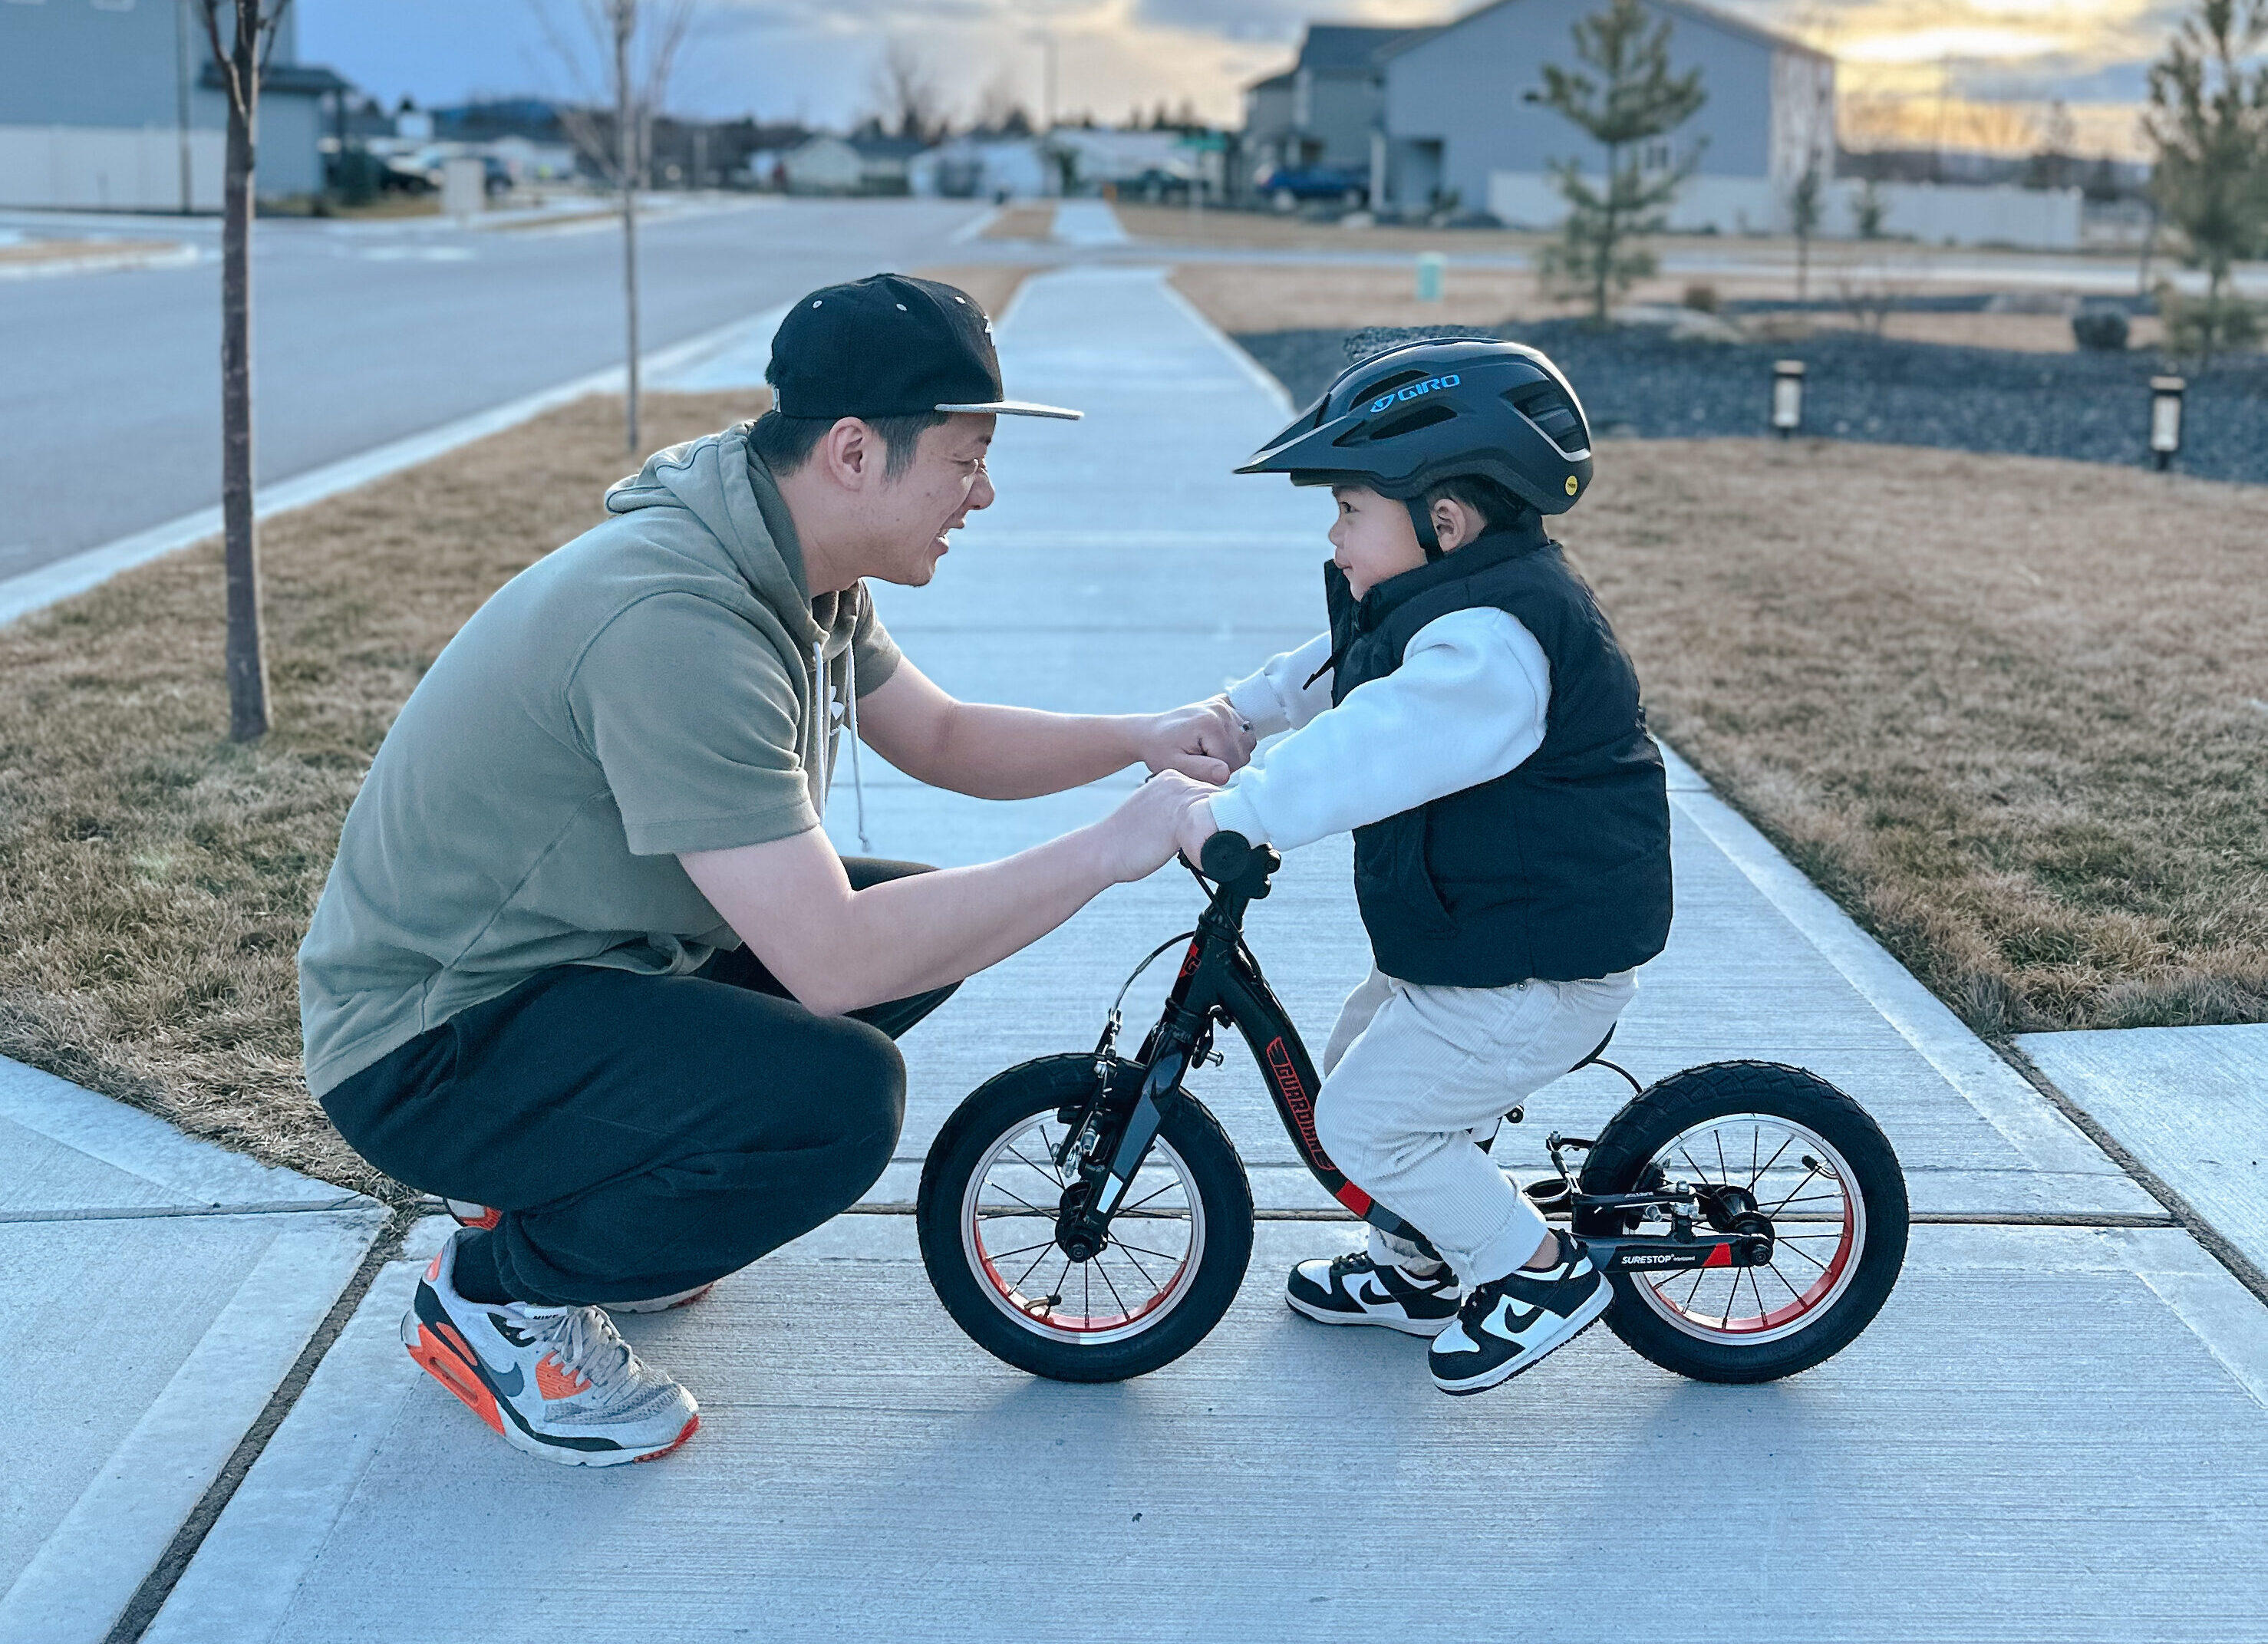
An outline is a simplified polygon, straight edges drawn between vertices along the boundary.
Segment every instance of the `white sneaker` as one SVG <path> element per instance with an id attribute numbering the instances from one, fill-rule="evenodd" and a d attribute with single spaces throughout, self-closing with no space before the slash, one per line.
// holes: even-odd
<path id="1" fill-rule="evenodd" d="M 1417 1277 L 1391 1263 L 1379 1264 L 1365 1251 L 1330 1259 L 1315 1259 L 1296 1264 L 1287 1281 L 1286 1302 L 1296 1312 L 1325 1324 L 1379 1325 L 1418 1336 L 1435 1336 L 1456 1319 L 1460 1293 L 1453 1272 L 1444 1264 L 1432 1277 Z"/>
<path id="2" fill-rule="evenodd" d="M 1474 1287 L 1465 1296 L 1453 1326 L 1436 1336 L 1429 1351 L 1429 1364 L 1436 1386 L 1445 1392 L 1460 1395 L 1480 1392 L 1521 1374 L 1575 1338 L 1604 1314 L 1614 1298 L 1609 1281 L 1592 1263 L 1581 1241 L 1558 1232 L 1558 1260 L 1550 1269 L 1523 1269 Z"/>
<path id="3" fill-rule="evenodd" d="M 653 1459 L 685 1443 L 700 1426 L 696 1400 L 673 1379 L 644 1365 L 599 1307 L 543 1307 L 520 1303 L 492 1304 L 470 1302 L 455 1293 L 452 1281 L 460 1232 L 452 1235 L 419 1283 L 401 1328 L 409 1355 L 514 1447 L 562 1464 L 605 1465 Z"/>

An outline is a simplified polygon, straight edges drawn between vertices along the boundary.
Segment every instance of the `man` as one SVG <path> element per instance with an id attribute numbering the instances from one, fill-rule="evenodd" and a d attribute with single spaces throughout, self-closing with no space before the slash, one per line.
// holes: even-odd
<path id="1" fill-rule="evenodd" d="M 516 576 L 466 623 L 406 702 L 354 804 L 299 960 L 307 1081 L 345 1138 L 394 1177 L 492 1212 L 453 1236 L 420 1284 L 403 1327 L 410 1354 L 517 1448 L 574 1465 L 651 1459 L 684 1442 L 699 1424 L 693 1397 L 630 1352 L 607 1312 L 675 1305 L 853 1204 L 887 1165 L 903 1117 L 903 1065 L 892 1042 L 971 974 L 1044 936 L 1111 883 L 1141 878 L 1170 858 L 1185 810 L 1247 760 L 1252 736 L 1222 700 L 1147 716 L 1082 717 L 954 701 L 901 656 L 877 619 L 861 579 L 927 583 L 953 531 L 995 496 L 984 459 L 999 415 L 1079 415 L 1005 399 L 988 320 L 963 291 L 888 274 L 802 298 L 775 337 L 770 414 L 658 455 L 607 495 L 611 518 Z M 1156 774 L 1105 820 L 1002 862 L 949 870 L 837 856 L 819 826 L 843 728 L 917 779 L 992 799 L 1057 792 L 1140 761 Z"/>

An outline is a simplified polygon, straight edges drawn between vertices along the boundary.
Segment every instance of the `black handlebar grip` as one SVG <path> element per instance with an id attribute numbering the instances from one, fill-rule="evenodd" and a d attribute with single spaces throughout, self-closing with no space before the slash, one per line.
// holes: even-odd
<path id="1" fill-rule="evenodd" d="M 1244 836 L 1233 831 L 1220 830 L 1211 835 L 1202 848 L 1199 867 L 1207 877 L 1219 883 L 1233 883 L 1242 878 L 1253 865 L 1254 848 Z"/>

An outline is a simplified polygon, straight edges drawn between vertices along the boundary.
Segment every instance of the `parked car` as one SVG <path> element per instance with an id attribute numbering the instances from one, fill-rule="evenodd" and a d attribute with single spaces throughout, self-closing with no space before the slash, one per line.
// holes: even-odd
<path id="1" fill-rule="evenodd" d="M 1320 201 L 1335 202 L 1351 207 L 1360 205 L 1367 196 L 1368 176 L 1341 168 L 1310 166 L 1307 167 L 1278 167 L 1264 173 L 1258 181 L 1259 191 L 1279 210 L 1291 210 L 1301 202 Z"/>

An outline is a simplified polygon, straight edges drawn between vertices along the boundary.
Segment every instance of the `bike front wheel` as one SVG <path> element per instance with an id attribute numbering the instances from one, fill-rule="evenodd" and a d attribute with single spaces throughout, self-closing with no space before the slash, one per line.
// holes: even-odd
<path id="1" fill-rule="evenodd" d="M 1844 1092 L 1804 1069 L 1757 1061 L 1728 1061 L 1690 1068 L 1648 1087 L 1611 1119 L 1587 1155 L 1580 1186 L 1588 1194 L 1657 1192 L 1666 1181 L 1727 1190 L 1771 1225 L 1771 1260 L 1764 1266 L 1610 1273 L 1616 1295 L 1606 1323 L 1629 1347 L 1661 1367 L 1697 1380 L 1746 1384 L 1788 1376 L 1816 1365 L 1854 1340 L 1885 1303 L 1901 1271 L 1910 1216 L 1904 1179 L 1891 1145 L 1871 1117 Z M 1592 1209 L 1579 1215 L 1576 1232 L 1606 1236 L 1650 1231 L 1634 1212 Z"/>
<path id="2" fill-rule="evenodd" d="M 961 1103 L 929 1150 L 916 1204 L 923 1262 L 940 1302 L 970 1339 L 1003 1361 L 1042 1377 L 1075 1382 L 1116 1381 L 1147 1373 L 1174 1361 L 1203 1340 L 1232 1304 L 1250 1259 L 1254 1216 L 1248 1181 L 1233 1145 L 1211 1112 L 1186 1096 L 1169 1106 L 1150 1153 L 1125 1193 L 1105 1247 L 1087 1261 L 1076 1260 L 1056 1243 L 1057 1218 L 1079 1178 L 1054 1158 L 1066 1139 L 1058 1110 L 1083 1110 L 1096 1088 L 1092 1055 L 1064 1055 L 1029 1061 L 994 1076 Z"/>

